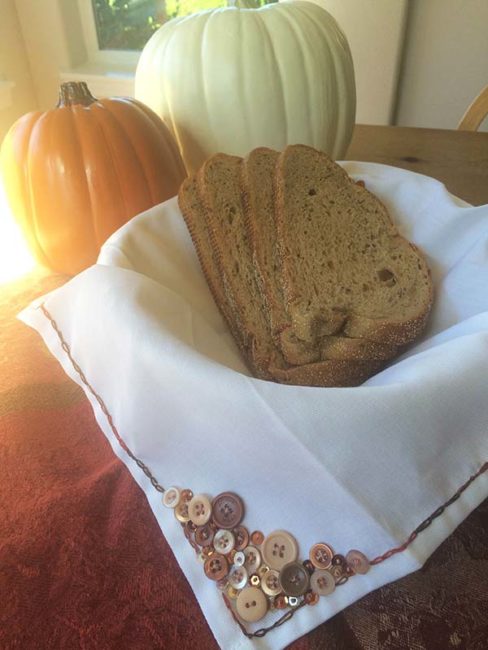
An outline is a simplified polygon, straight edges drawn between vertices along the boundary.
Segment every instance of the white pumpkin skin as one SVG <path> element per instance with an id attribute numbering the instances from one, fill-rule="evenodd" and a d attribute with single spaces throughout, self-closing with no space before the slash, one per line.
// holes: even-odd
<path id="1" fill-rule="evenodd" d="M 193 174 L 212 153 L 221 152 L 243 156 L 256 147 L 264 145 L 281 151 L 287 144 L 301 143 L 310 145 L 327 152 L 335 159 L 341 159 L 347 150 L 354 126 L 356 102 L 353 63 L 346 39 L 332 16 L 319 6 L 308 2 L 296 1 L 269 5 L 256 9 L 225 8 L 202 12 L 168 22 L 153 35 L 142 52 L 136 72 L 135 95 L 163 119 L 176 137 L 188 172 Z"/>

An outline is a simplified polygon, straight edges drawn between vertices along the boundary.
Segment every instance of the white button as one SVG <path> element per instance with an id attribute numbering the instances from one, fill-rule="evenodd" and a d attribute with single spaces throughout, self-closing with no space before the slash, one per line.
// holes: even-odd
<path id="1" fill-rule="evenodd" d="M 202 526 L 208 522 L 211 516 L 211 504 L 209 499 L 204 494 L 196 494 L 190 501 L 188 505 L 188 514 L 191 521 L 197 526 Z"/>
<path id="2" fill-rule="evenodd" d="M 254 574 L 260 566 L 261 562 L 261 555 L 259 551 L 253 546 L 249 546 L 244 549 L 245 561 L 244 565 L 250 575 Z"/>
<path id="3" fill-rule="evenodd" d="M 262 619 L 266 615 L 268 607 L 268 603 L 265 595 L 258 587 L 247 587 L 241 591 L 236 600 L 236 607 L 239 617 L 246 622 L 254 622 Z"/>
<path id="4" fill-rule="evenodd" d="M 234 565 L 231 570 L 228 576 L 228 581 L 231 586 L 238 590 L 243 588 L 246 586 L 248 579 L 248 575 L 247 571 L 244 566 L 236 566 Z"/>
<path id="5" fill-rule="evenodd" d="M 235 538 L 232 532 L 224 529 L 219 529 L 215 534 L 213 541 L 213 545 L 216 551 L 221 554 L 226 555 L 234 548 L 235 544 Z"/>
<path id="6" fill-rule="evenodd" d="M 245 562 L 246 558 L 245 554 L 241 551 L 238 551 L 234 556 L 233 561 L 236 566 L 243 566 Z"/>
<path id="7" fill-rule="evenodd" d="M 178 504 L 180 500 L 181 494 L 180 490 L 175 487 L 170 487 L 165 490 L 162 500 L 164 505 L 169 508 L 175 508 Z"/>

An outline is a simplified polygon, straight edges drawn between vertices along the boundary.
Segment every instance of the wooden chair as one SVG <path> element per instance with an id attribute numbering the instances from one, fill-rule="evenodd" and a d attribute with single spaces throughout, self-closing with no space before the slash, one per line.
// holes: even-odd
<path id="1" fill-rule="evenodd" d="M 488 84 L 474 100 L 468 108 L 458 125 L 457 129 L 460 130 L 473 131 L 477 131 L 481 123 L 488 114 Z"/>

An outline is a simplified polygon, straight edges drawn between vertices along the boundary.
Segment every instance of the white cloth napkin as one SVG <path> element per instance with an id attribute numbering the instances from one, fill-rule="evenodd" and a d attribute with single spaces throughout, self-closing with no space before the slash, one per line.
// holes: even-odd
<path id="1" fill-rule="evenodd" d="M 163 486 L 177 485 L 214 496 L 226 490 L 238 493 L 246 504 L 245 526 L 267 533 L 285 528 L 297 538 L 303 560 L 312 544 L 323 541 L 342 554 L 356 547 L 372 558 L 404 542 L 416 526 L 447 500 L 488 459 L 488 206 L 474 208 L 451 196 L 439 182 L 395 168 L 365 163 L 344 163 L 345 169 L 384 201 L 403 234 L 423 249 L 432 270 L 437 296 L 429 326 L 421 340 L 391 366 L 359 387 L 330 389 L 286 386 L 251 378 L 210 296 L 175 198 L 138 216 L 115 233 L 102 249 L 98 263 L 43 299 L 87 378 L 106 403 L 117 428 L 133 452 L 147 464 Z M 314 607 L 304 607 L 289 621 L 260 640 L 247 640 L 229 614 L 214 583 L 207 579 L 171 510 L 167 509 L 145 475 L 118 445 L 95 398 L 87 393 L 101 428 L 144 492 L 220 646 L 225 649 L 282 648 L 374 589 L 418 569 L 445 538 L 488 494 L 488 476 L 482 474 L 407 550 L 353 578 Z M 53 329 L 39 308 L 40 299 L 19 316 L 38 331 L 70 377 L 80 382 Z M 250 629 L 270 624 L 276 616 L 270 615 Z"/>

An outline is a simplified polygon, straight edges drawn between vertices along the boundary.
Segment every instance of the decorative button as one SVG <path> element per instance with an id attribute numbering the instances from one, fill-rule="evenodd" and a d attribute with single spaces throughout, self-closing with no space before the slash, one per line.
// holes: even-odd
<path id="1" fill-rule="evenodd" d="M 315 567 L 319 569 L 327 569 L 331 566 L 334 553 L 332 549 L 328 544 L 322 543 L 318 543 L 311 547 L 309 558 L 310 556 L 310 560 Z"/>
<path id="2" fill-rule="evenodd" d="M 196 543 L 202 546 L 206 547 L 211 545 L 213 541 L 214 535 L 215 534 L 211 526 L 208 523 L 203 526 L 197 527 L 195 531 L 195 539 Z"/>
<path id="3" fill-rule="evenodd" d="M 333 575 L 327 570 L 316 570 L 310 578 L 310 586 L 313 591 L 320 596 L 326 596 L 332 593 L 335 589 L 335 580 Z"/>
<path id="4" fill-rule="evenodd" d="M 268 606 L 266 597 L 260 589 L 256 587 L 247 587 L 241 591 L 236 600 L 236 607 L 239 617 L 246 622 L 255 622 L 261 620 L 266 615 Z"/>
<path id="5" fill-rule="evenodd" d="M 249 541 L 249 533 L 247 529 L 243 526 L 239 526 L 233 530 L 236 542 L 235 547 L 237 551 L 241 551 L 248 545 Z"/>
<path id="6" fill-rule="evenodd" d="M 210 501 L 204 494 L 196 494 L 191 500 L 188 505 L 188 511 L 189 517 L 193 523 L 198 526 L 202 526 L 208 522 L 212 513 Z"/>
<path id="7" fill-rule="evenodd" d="M 236 589 L 239 590 L 245 587 L 247 583 L 248 579 L 248 575 L 247 571 L 244 566 L 237 566 L 233 565 L 228 576 L 228 581 L 231 586 Z"/>
<path id="8" fill-rule="evenodd" d="M 175 508 L 179 502 L 181 497 L 181 493 L 179 489 L 175 487 L 170 487 L 165 490 L 162 500 L 163 504 L 164 505 L 169 508 Z"/>
<path id="9" fill-rule="evenodd" d="M 260 531 L 255 531 L 251 533 L 251 537 L 250 537 L 252 544 L 256 546 L 260 546 L 264 540 L 264 536 L 262 532 Z"/>
<path id="10" fill-rule="evenodd" d="M 261 587 L 265 594 L 269 596 L 275 596 L 281 593 L 282 589 L 280 584 L 279 575 L 278 571 L 272 569 L 268 569 L 261 579 Z"/>
<path id="11" fill-rule="evenodd" d="M 285 565 L 296 560 L 298 556 L 298 544 L 292 535 L 283 530 L 277 530 L 268 535 L 264 541 L 262 548 L 263 556 L 265 561 L 271 568 L 279 570 Z"/>
<path id="12" fill-rule="evenodd" d="M 292 562 L 285 565 L 281 570 L 279 576 L 279 581 L 283 591 L 290 596 L 299 596 L 304 594 L 307 590 L 309 586 L 310 578 L 309 574 L 305 567 L 299 562 Z"/>
<path id="13" fill-rule="evenodd" d="M 244 514 L 244 506 L 242 500 L 236 494 L 229 492 L 224 492 L 214 498 L 212 504 L 212 510 L 213 518 L 219 528 L 229 529 L 237 527 L 240 523 Z"/>
<path id="14" fill-rule="evenodd" d="M 230 552 L 234 547 L 235 543 L 235 539 L 233 534 L 230 530 L 226 530 L 220 529 L 215 534 L 213 541 L 213 546 L 217 552 L 224 555 Z"/>
<path id="15" fill-rule="evenodd" d="M 355 550 L 350 550 L 346 555 L 346 561 L 347 565 L 353 569 L 356 573 L 363 574 L 367 573 L 369 571 L 370 565 L 369 561 L 365 555 L 361 551 Z"/>
<path id="16" fill-rule="evenodd" d="M 249 546 L 244 549 L 245 561 L 244 565 L 250 575 L 256 572 L 259 567 L 261 563 L 261 554 L 254 546 Z"/>
<path id="17" fill-rule="evenodd" d="M 204 570 L 207 577 L 212 580 L 218 581 L 228 575 L 229 569 L 228 563 L 225 557 L 221 555 L 213 555 L 205 560 L 204 566 Z"/>
<path id="18" fill-rule="evenodd" d="M 242 551 L 237 551 L 233 559 L 233 563 L 237 566 L 243 566 L 246 560 L 246 556 L 245 555 Z"/>
<path id="19" fill-rule="evenodd" d="M 174 508 L 174 512 L 175 516 L 180 523 L 185 523 L 190 520 L 188 508 L 189 503 L 180 499 L 178 505 Z"/>

